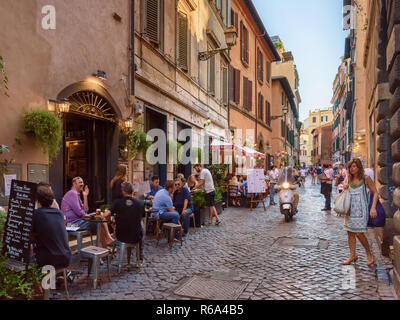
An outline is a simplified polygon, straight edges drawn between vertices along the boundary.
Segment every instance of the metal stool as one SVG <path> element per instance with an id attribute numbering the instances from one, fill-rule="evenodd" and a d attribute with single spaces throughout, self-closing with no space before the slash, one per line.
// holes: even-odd
<path id="1" fill-rule="evenodd" d="M 66 269 L 64 268 L 60 269 L 56 269 L 56 275 L 62 273 L 63 273 L 64 283 L 65 291 L 67 299 L 68 301 L 69 299 L 69 295 L 67 282 Z M 44 295 L 43 299 L 45 300 L 49 300 L 50 293 L 50 289 L 44 289 Z"/>
<path id="2" fill-rule="evenodd" d="M 93 236 L 91 231 L 89 230 L 83 230 L 79 231 L 68 231 L 68 236 L 71 236 L 76 237 L 77 241 L 77 248 L 78 252 L 81 252 L 82 248 L 82 240 L 84 236 L 89 236 L 90 234 L 91 242 L 92 246 L 93 244 Z"/>
<path id="3" fill-rule="evenodd" d="M 162 227 L 162 230 L 168 230 L 169 234 L 168 235 L 168 242 L 171 250 L 172 248 L 172 247 L 175 231 L 178 230 L 180 231 L 181 240 L 180 241 L 182 247 L 182 243 L 183 229 L 181 225 L 172 223 L 164 223 Z M 157 240 L 157 244 L 158 246 L 160 236 L 158 234 Z"/>
<path id="4" fill-rule="evenodd" d="M 115 248 L 119 247 L 118 269 L 118 273 L 120 273 L 122 268 L 123 263 L 123 259 L 125 251 L 127 251 L 127 261 L 128 265 L 130 264 L 131 252 L 132 248 L 136 248 L 136 263 L 137 267 L 141 267 L 140 251 L 140 247 L 139 243 L 132 244 L 128 243 L 121 242 L 117 240 L 117 241 L 114 242 L 113 247 L 112 253 L 114 256 Z"/>
<path id="5" fill-rule="evenodd" d="M 103 258 L 107 257 L 107 266 L 108 276 L 109 280 L 111 280 L 110 273 L 110 261 L 111 259 L 109 250 L 107 249 L 94 246 L 88 246 L 90 247 L 82 248 L 81 253 L 82 257 L 87 257 L 89 262 L 88 265 L 88 277 L 89 277 L 92 269 L 94 269 L 94 274 L 93 285 L 95 290 L 97 287 L 98 275 L 98 271 L 100 263 L 100 259 Z"/>

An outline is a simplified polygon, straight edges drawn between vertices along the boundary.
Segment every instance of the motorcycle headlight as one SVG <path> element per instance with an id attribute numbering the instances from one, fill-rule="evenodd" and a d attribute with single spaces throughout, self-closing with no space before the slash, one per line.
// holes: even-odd
<path id="1" fill-rule="evenodd" d="M 282 185 L 284 189 L 289 189 L 290 186 L 289 183 L 285 182 L 286 183 L 282 183 L 284 184 Z"/>

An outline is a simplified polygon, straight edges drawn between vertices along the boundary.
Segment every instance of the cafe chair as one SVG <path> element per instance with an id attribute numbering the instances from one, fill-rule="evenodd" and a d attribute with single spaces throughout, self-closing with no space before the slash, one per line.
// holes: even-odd
<path id="1" fill-rule="evenodd" d="M 67 300 L 69 300 L 69 296 L 67 280 L 67 275 L 66 268 L 62 268 L 60 269 L 56 269 L 56 275 L 61 274 L 63 275 L 65 291 L 66 296 Z M 49 300 L 50 292 L 51 289 L 44 289 L 44 294 L 43 299 L 45 300 Z"/>
<path id="2" fill-rule="evenodd" d="M 77 242 L 77 251 L 80 253 L 82 249 L 82 247 L 83 237 L 90 236 L 91 242 L 92 247 L 93 245 L 93 235 L 91 231 L 89 230 L 78 230 L 76 231 L 68 231 L 68 235 L 69 237 L 71 236 L 76 238 Z"/>
<path id="3" fill-rule="evenodd" d="M 180 233 L 181 239 L 182 239 L 183 233 L 183 229 L 181 225 L 172 223 L 164 223 L 162 227 L 162 231 L 166 231 L 168 235 L 168 242 L 171 250 L 174 240 L 175 232 L 178 230 Z M 157 247 L 159 242 L 160 238 L 160 234 L 163 232 L 160 232 L 157 238 Z M 183 241 L 181 240 L 180 241 L 182 246 Z"/>
<path id="4" fill-rule="evenodd" d="M 139 243 L 132 244 L 128 243 L 126 243 L 116 240 L 113 245 L 112 254 L 113 256 L 117 247 L 119 248 L 118 267 L 118 273 L 121 273 L 125 251 L 127 252 L 127 263 L 129 266 L 130 262 L 132 248 L 135 248 L 136 252 L 136 265 L 139 269 L 141 267 L 142 263 L 140 256 L 140 247 Z"/>
<path id="5" fill-rule="evenodd" d="M 110 251 L 107 249 L 99 247 L 94 246 L 91 246 L 81 249 L 81 256 L 84 257 L 88 258 L 88 275 L 89 277 L 92 270 L 94 271 L 93 286 L 95 290 L 97 288 L 98 276 L 98 272 L 100 264 L 101 259 L 103 258 L 107 258 L 107 266 L 108 276 L 109 280 L 111 280 L 110 271 L 110 266 L 111 260 Z"/>

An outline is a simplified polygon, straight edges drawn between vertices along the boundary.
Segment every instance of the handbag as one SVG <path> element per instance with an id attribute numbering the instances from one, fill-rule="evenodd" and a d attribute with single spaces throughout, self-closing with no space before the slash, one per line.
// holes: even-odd
<path id="1" fill-rule="evenodd" d="M 368 212 L 369 216 L 368 223 L 368 227 L 384 227 L 386 222 L 386 214 L 384 209 L 379 199 L 378 197 L 378 199 L 376 207 L 377 214 L 377 218 L 371 218 L 370 213 L 370 211 L 372 207 L 374 195 L 375 194 L 371 193 L 370 196 L 368 207 Z M 367 199 L 367 193 L 365 183 L 365 176 L 364 178 L 364 189 Z"/>
<path id="2" fill-rule="evenodd" d="M 337 195 L 334 201 L 334 210 L 337 214 L 342 215 L 350 215 L 351 203 L 351 195 L 349 190 L 344 190 L 344 191 Z"/>

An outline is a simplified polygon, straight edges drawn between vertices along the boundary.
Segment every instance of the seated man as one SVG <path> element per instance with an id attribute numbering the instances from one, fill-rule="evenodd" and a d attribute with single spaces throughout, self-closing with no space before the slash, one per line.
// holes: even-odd
<path id="1" fill-rule="evenodd" d="M 285 168 L 284 168 L 282 173 L 279 178 L 278 183 L 278 188 L 279 190 L 284 182 L 288 182 L 291 186 L 291 190 L 293 191 L 294 199 L 294 204 L 293 204 L 296 211 L 297 213 L 297 209 L 299 200 L 299 194 L 296 189 L 297 187 L 297 183 L 293 174 L 292 168 L 288 167 L 287 167 Z"/>
<path id="2" fill-rule="evenodd" d="M 146 194 L 145 197 L 146 200 L 150 200 L 154 199 L 154 198 L 158 191 L 162 190 L 163 189 L 162 186 L 159 185 L 160 181 L 158 176 L 153 176 L 151 180 L 152 180 L 150 184 L 150 193 Z"/>
<path id="3" fill-rule="evenodd" d="M 132 244 L 139 243 L 140 245 L 140 260 L 143 260 L 144 236 L 145 234 L 141 220 L 145 215 L 144 202 L 133 198 L 134 194 L 133 185 L 129 182 L 123 182 L 121 185 L 122 194 L 123 198 L 115 200 L 109 210 L 106 210 L 105 215 L 107 218 L 111 213 L 115 214 L 116 232 L 116 239 L 121 242 Z"/>
<path id="4" fill-rule="evenodd" d="M 96 232 L 96 225 L 83 218 L 88 216 L 87 212 L 89 208 L 88 203 L 88 198 L 89 190 L 88 186 L 84 188 L 84 183 L 82 177 L 75 177 L 72 181 L 72 186 L 71 190 L 67 192 L 64 196 L 62 200 L 61 206 L 61 210 L 66 218 L 66 223 L 72 223 L 74 224 L 90 230 L 94 233 Z M 109 246 L 114 240 L 111 236 L 106 223 L 101 223 L 101 242 L 103 247 Z M 83 196 L 84 201 L 83 204 L 80 195 L 81 191 Z"/>
<path id="5" fill-rule="evenodd" d="M 50 187 L 41 185 L 37 188 L 36 199 L 38 209 L 34 211 L 33 220 L 33 233 L 35 240 L 35 245 L 34 249 L 37 264 L 41 267 L 45 265 L 52 265 L 56 269 L 65 268 L 70 264 L 72 255 L 71 251 L 68 244 L 68 236 L 64 221 L 64 216 L 60 210 L 55 208 L 51 208 L 54 200 L 54 194 Z"/>
<path id="6" fill-rule="evenodd" d="M 168 180 L 165 185 L 165 188 L 156 193 L 155 197 L 153 201 L 153 207 L 152 214 L 154 218 L 158 219 L 162 219 L 175 224 L 179 224 L 179 213 L 175 209 L 173 205 L 172 199 L 171 197 L 174 191 L 174 181 Z M 178 232 L 176 232 L 175 237 L 178 241 L 182 240 Z"/>
<path id="7" fill-rule="evenodd" d="M 176 190 L 173 196 L 173 203 L 177 211 L 183 219 L 183 229 L 184 231 L 183 236 L 186 236 L 188 232 L 190 223 L 190 216 L 194 211 L 193 207 L 192 198 L 189 189 L 185 187 L 183 182 L 179 179 L 175 179 L 175 186 Z"/>

